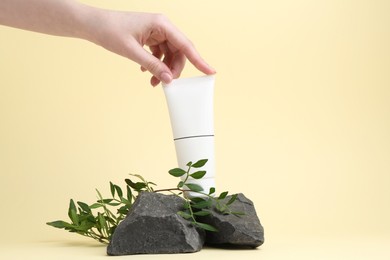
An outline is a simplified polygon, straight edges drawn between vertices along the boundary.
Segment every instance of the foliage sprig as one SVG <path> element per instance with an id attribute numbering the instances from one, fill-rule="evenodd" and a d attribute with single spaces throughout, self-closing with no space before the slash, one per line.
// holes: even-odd
<path id="1" fill-rule="evenodd" d="M 175 168 L 168 171 L 170 175 L 180 178 L 180 180 L 176 187 L 156 190 L 152 187 L 157 184 L 148 181 L 140 175 L 136 174 L 129 174 L 138 180 L 125 179 L 126 186 L 124 193 L 121 187 L 111 182 L 110 183 L 110 189 L 111 197 L 107 198 L 103 197 L 100 191 L 96 189 L 98 199 L 95 203 L 89 204 L 79 201 L 76 204 L 72 198 L 70 201 L 68 211 L 69 222 L 61 220 L 46 223 L 53 227 L 67 230 L 67 231 L 91 238 L 105 244 L 109 243 L 116 228 L 119 224 L 127 215 L 139 193 L 144 192 L 168 192 L 184 199 L 183 209 L 176 213 L 190 222 L 195 227 L 214 232 L 218 231 L 215 227 L 199 221 L 199 217 L 206 216 L 211 214 L 211 209 L 223 214 L 243 215 L 245 213 L 232 211 L 229 207 L 237 198 L 237 194 L 232 195 L 226 203 L 227 191 L 223 192 L 217 197 L 215 187 L 210 188 L 209 192 L 205 192 L 201 186 L 190 181 L 193 179 L 199 180 L 205 176 L 206 171 L 197 169 L 202 167 L 207 163 L 208 159 L 202 159 L 194 163 L 190 162 L 187 163 L 187 169 Z M 200 196 L 187 196 L 188 193 L 196 194 Z M 190 171 L 195 168 L 195 172 Z"/>

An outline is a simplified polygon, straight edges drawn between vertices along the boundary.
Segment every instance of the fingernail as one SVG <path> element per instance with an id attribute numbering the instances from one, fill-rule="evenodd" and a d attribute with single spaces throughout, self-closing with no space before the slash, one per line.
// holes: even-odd
<path id="1" fill-rule="evenodd" d="M 172 80 L 172 76 L 168 73 L 167 72 L 163 72 L 160 77 L 161 81 L 165 84 L 169 84 Z"/>
<path id="2" fill-rule="evenodd" d="M 212 67 L 209 65 L 209 69 L 210 68 L 212 72 L 210 73 L 215 74 L 216 72 L 216 70 Z"/>

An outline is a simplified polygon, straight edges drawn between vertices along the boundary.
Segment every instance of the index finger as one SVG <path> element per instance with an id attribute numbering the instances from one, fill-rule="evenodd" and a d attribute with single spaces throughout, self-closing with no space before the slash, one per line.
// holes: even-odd
<path id="1" fill-rule="evenodd" d="M 168 46 L 171 45 L 176 49 L 184 54 L 189 61 L 199 70 L 204 73 L 208 75 L 217 73 L 214 69 L 206 63 L 197 51 L 195 47 L 191 41 L 181 32 L 173 25 L 169 24 L 166 29 L 166 38 L 168 42 Z"/>

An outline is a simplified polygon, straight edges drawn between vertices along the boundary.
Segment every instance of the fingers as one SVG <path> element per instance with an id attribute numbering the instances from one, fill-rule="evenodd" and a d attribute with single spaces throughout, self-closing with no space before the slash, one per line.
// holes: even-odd
<path id="1" fill-rule="evenodd" d="M 185 55 L 182 53 L 178 52 L 173 58 L 170 66 L 172 74 L 174 79 L 179 78 L 181 73 L 183 70 L 185 65 L 186 59 Z"/>
<path id="2" fill-rule="evenodd" d="M 166 84 L 170 83 L 172 81 L 173 77 L 172 73 L 168 66 L 162 62 L 158 57 L 162 56 L 155 50 L 155 56 L 147 51 L 142 47 L 138 44 L 132 45 L 133 50 L 130 58 L 141 65 L 141 70 L 145 69 L 152 73 L 155 78 L 151 78 L 151 85 L 156 86 L 160 81 Z"/>
<path id="3" fill-rule="evenodd" d="M 177 50 L 172 51 L 169 47 L 169 43 L 165 42 L 159 45 L 161 51 L 164 55 L 163 63 L 166 64 L 171 71 L 173 78 L 178 78 L 184 68 L 185 62 L 185 58 L 184 54 L 183 54 Z"/>
<path id="4" fill-rule="evenodd" d="M 191 42 L 177 29 L 171 24 L 167 27 L 166 36 L 168 41 L 168 45 L 171 49 L 175 49 L 184 54 L 191 63 L 199 70 L 204 73 L 208 75 L 217 73 L 214 69 L 204 61 Z"/>
<path id="5" fill-rule="evenodd" d="M 151 50 L 159 48 L 158 49 L 158 53 L 161 54 L 161 55 L 155 57 L 161 59 L 163 55 L 163 57 L 164 57 L 162 61 L 171 71 L 172 75 L 173 78 L 177 78 L 173 72 L 171 67 L 172 59 L 173 61 L 173 56 L 170 52 L 168 47 L 167 47 L 166 43 L 163 43 L 157 46 L 153 46 L 150 48 Z M 152 86 L 155 86 L 159 84 L 160 82 L 160 80 L 154 76 L 153 75 L 150 82 Z"/>
<path id="6" fill-rule="evenodd" d="M 178 51 L 174 53 L 172 53 L 166 43 L 163 43 L 157 46 L 151 46 L 150 49 L 152 53 L 152 55 L 159 59 L 163 58 L 162 62 L 170 69 L 172 76 L 173 79 L 180 77 L 180 75 L 185 66 L 186 58 L 184 54 Z M 160 81 L 157 77 L 153 76 L 151 79 L 151 84 L 154 86 L 159 85 Z M 141 70 L 143 71 L 147 71 L 147 69 L 142 66 L 141 65 Z"/>
<path id="7" fill-rule="evenodd" d="M 140 64 L 142 71 L 148 71 L 154 75 L 151 78 L 150 83 L 155 86 L 162 82 L 166 84 L 170 83 L 174 78 L 178 78 L 184 68 L 186 60 L 187 59 L 200 71 L 208 75 L 216 73 L 216 71 L 204 61 L 193 45 L 191 41 L 186 38 L 184 34 L 179 31 L 175 26 L 166 19 L 162 19 L 158 16 L 157 28 L 153 33 L 148 35 L 146 40 L 141 43 L 137 41 L 136 43 L 132 45 L 130 59 Z M 144 43 L 149 46 L 151 53 L 147 51 L 143 48 Z"/>
<path id="8" fill-rule="evenodd" d="M 154 76 L 152 76 L 150 82 L 150 84 L 154 87 L 158 85 L 161 81 L 157 78 Z"/>
<path id="9" fill-rule="evenodd" d="M 162 49 L 158 47 L 160 46 L 150 46 L 149 49 L 151 50 L 153 57 L 154 55 L 157 59 L 161 59 L 163 54 L 162 50 L 160 50 Z M 141 67 L 141 71 L 144 72 L 148 70 L 142 66 Z"/>

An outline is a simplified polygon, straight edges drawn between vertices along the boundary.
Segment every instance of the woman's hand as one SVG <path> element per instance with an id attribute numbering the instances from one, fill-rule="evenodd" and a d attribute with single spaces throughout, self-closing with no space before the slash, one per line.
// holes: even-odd
<path id="1" fill-rule="evenodd" d="M 128 58 L 140 64 L 142 71 L 148 71 L 152 74 L 151 83 L 154 87 L 161 82 L 168 83 L 173 79 L 179 77 L 184 67 L 187 58 L 197 69 L 206 74 L 214 74 L 215 70 L 208 65 L 200 56 L 193 45 L 165 16 L 158 14 L 127 12 L 116 11 L 101 9 L 85 5 L 73 0 L 0 0 L 0 24 L 32 31 L 61 36 L 81 38 L 95 43 L 115 53 Z M 149 46 L 150 52 L 146 51 L 143 46 Z"/>
<path id="2" fill-rule="evenodd" d="M 142 71 L 148 71 L 152 74 L 151 83 L 154 87 L 161 82 L 168 83 L 173 79 L 179 77 L 183 69 L 187 58 L 198 70 L 206 74 L 214 74 L 215 70 L 208 65 L 201 57 L 193 45 L 165 16 L 158 14 L 123 12 L 101 10 L 99 21 L 92 22 L 91 38 L 90 40 L 113 52 L 128 58 L 140 64 Z M 150 52 L 146 51 L 142 46 L 149 46 Z"/>

